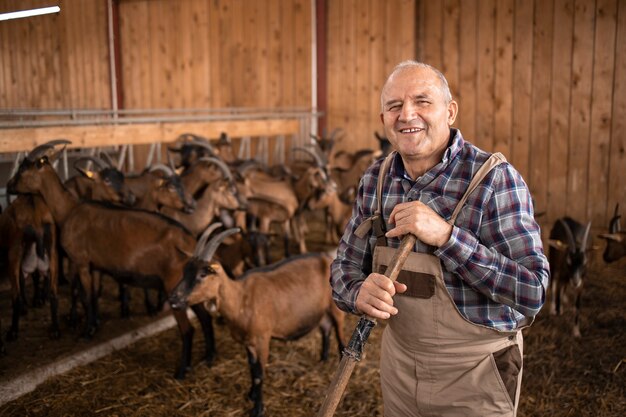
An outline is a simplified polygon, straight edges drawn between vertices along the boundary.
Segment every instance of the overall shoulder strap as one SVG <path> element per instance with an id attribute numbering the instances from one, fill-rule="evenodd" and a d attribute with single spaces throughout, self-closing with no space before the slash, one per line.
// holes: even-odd
<path id="1" fill-rule="evenodd" d="M 472 193 L 487 175 L 493 168 L 502 163 L 506 162 L 506 158 L 499 152 L 493 154 L 486 160 L 473 177 L 465 193 L 457 205 L 448 223 L 454 225 L 457 217 L 470 194 Z"/>
<path id="2" fill-rule="evenodd" d="M 377 238 L 377 245 L 387 246 L 387 241 L 385 236 L 386 226 L 382 213 L 382 207 L 383 187 L 385 178 L 389 171 L 392 162 L 395 156 L 396 152 L 394 151 L 387 156 L 381 165 L 377 181 L 376 192 L 376 198 L 377 206 L 374 215 L 364 220 L 355 231 L 356 236 L 363 239 L 370 229 L 373 229 L 374 234 Z"/>

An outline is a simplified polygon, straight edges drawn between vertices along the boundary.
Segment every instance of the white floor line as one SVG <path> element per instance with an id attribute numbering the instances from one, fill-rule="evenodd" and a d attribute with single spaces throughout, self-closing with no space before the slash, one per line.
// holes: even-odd
<path id="1" fill-rule="evenodd" d="M 0 405 L 7 403 L 19 397 L 36 389 L 36 387 L 50 378 L 69 371 L 73 368 L 87 364 L 111 353 L 115 351 L 123 349 L 141 339 L 147 337 L 154 335 L 174 327 L 177 323 L 171 314 L 168 316 L 146 325 L 138 329 L 133 330 L 123 335 L 48 365 L 43 366 L 34 370 L 21 375 L 7 382 L 0 383 Z M 190 318 L 195 316 L 189 309 L 188 314 Z"/>

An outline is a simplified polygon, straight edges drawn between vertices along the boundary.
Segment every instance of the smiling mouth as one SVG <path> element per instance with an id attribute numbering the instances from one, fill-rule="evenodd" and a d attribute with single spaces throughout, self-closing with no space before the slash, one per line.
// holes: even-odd
<path id="1" fill-rule="evenodd" d="M 423 128 L 418 128 L 414 127 L 412 128 L 408 128 L 400 129 L 399 132 L 405 134 L 416 133 L 420 132 L 424 130 Z"/>

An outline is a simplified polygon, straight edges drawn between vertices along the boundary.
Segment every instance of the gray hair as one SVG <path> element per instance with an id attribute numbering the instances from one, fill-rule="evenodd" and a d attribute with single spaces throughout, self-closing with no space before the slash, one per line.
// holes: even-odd
<path id="1" fill-rule="evenodd" d="M 395 66 L 390 74 L 387 78 L 381 90 L 381 110 L 385 111 L 384 110 L 384 106 L 382 94 L 384 91 L 387 84 L 392 77 L 397 73 L 408 68 L 417 68 L 428 69 L 434 72 L 440 81 L 440 87 L 447 105 L 449 103 L 452 101 L 452 97 L 449 86 L 447 80 L 441 71 L 430 65 L 425 63 L 414 60 L 406 60 L 401 62 Z"/>

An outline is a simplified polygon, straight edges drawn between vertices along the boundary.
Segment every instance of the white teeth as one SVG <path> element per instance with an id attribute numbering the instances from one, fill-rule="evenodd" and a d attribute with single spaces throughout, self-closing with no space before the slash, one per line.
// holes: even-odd
<path id="1" fill-rule="evenodd" d="M 401 133 L 415 133 L 420 131 L 424 129 L 418 128 L 410 128 L 408 129 L 400 129 Z"/>

